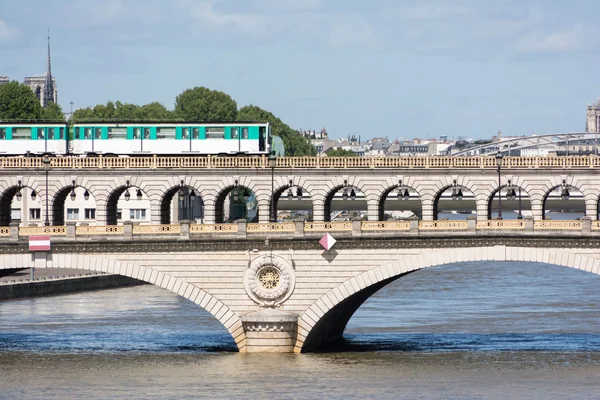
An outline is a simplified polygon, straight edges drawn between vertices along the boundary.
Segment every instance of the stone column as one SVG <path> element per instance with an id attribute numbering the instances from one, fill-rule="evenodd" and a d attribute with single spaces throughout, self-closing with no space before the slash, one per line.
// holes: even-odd
<path id="1" fill-rule="evenodd" d="M 66 234 L 67 238 L 74 239 L 76 236 L 76 222 L 67 222 L 66 225 Z"/>
<path id="2" fill-rule="evenodd" d="M 368 211 L 367 209 L 368 220 L 371 221 L 378 221 L 379 219 L 379 209 L 377 199 L 369 199 L 368 198 L 367 203 Z M 385 202 L 385 199 L 381 200 Z"/>
<path id="3" fill-rule="evenodd" d="M 295 221 L 295 231 L 294 235 L 297 237 L 303 237 L 304 235 L 304 221 Z"/>
<path id="4" fill-rule="evenodd" d="M 315 198 L 312 199 L 313 203 L 313 222 L 322 222 L 325 220 L 324 217 L 325 207 L 324 203 L 324 199 L 318 198 L 319 199 Z"/>
<path id="5" fill-rule="evenodd" d="M 270 221 L 270 205 L 268 200 L 264 200 L 262 199 L 258 201 L 258 203 L 259 223 L 269 223 Z"/>
<path id="6" fill-rule="evenodd" d="M 358 220 L 353 220 L 352 223 L 352 236 L 354 237 L 358 237 L 362 236 L 362 222 L 359 218 Z"/>
<path id="7" fill-rule="evenodd" d="M 581 218 L 582 224 L 582 233 L 586 234 L 590 234 L 592 230 L 592 218 L 588 216 L 585 216 Z"/>
<path id="8" fill-rule="evenodd" d="M 246 342 L 245 351 L 251 353 L 265 352 L 278 353 L 289 353 L 293 352 L 297 334 L 297 326 L 298 316 L 270 308 L 265 308 L 258 311 L 242 316 L 242 323 L 246 336 Z"/>
<path id="9" fill-rule="evenodd" d="M 246 238 L 247 234 L 247 221 L 242 219 L 236 221 L 238 225 L 238 230 L 237 237 L 242 238 Z"/>
<path id="10" fill-rule="evenodd" d="M 477 220 L 487 220 L 489 216 L 488 214 L 488 199 L 486 198 L 476 198 L 476 210 Z M 492 213 L 491 219 L 495 219 L 494 216 L 494 209 Z M 490 199 L 489 199 L 490 202 L 492 200 Z"/>
<path id="11" fill-rule="evenodd" d="M 425 221 L 430 221 L 434 220 L 434 203 L 433 199 L 426 198 L 422 198 L 422 219 Z"/>
<path id="12" fill-rule="evenodd" d="M 190 237 L 190 221 L 186 220 L 181 220 L 180 223 L 180 237 L 183 239 L 189 239 Z"/>
<path id="13" fill-rule="evenodd" d="M 127 238 L 132 238 L 133 234 L 133 222 L 131 221 L 125 221 L 123 222 L 124 230 L 124 237 Z"/>
<path id="14" fill-rule="evenodd" d="M 215 211 L 216 204 L 216 200 L 212 197 L 208 197 L 204 198 L 203 197 L 204 205 L 204 214 L 203 223 L 206 224 L 214 224 L 215 222 L 215 217 L 216 209 Z"/>
<path id="15" fill-rule="evenodd" d="M 533 198 L 530 199 L 531 204 L 531 208 L 532 214 L 534 220 L 543 220 L 543 199 Z"/>
<path id="16" fill-rule="evenodd" d="M 11 222 L 9 223 L 10 235 L 10 240 L 13 240 L 18 241 L 19 239 L 19 223 L 17 222 Z"/>
<path id="17" fill-rule="evenodd" d="M 471 215 L 472 216 L 467 216 L 467 227 L 468 231 L 472 231 L 475 232 L 476 230 L 476 223 L 477 219 L 476 217 Z"/>
<path id="18" fill-rule="evenodd" d="M 524 219 L 525 227 L 525 231 L 529 232 L 533 232 L 534 228 L 534 220 L 533 216 L 525 216 Z"/>

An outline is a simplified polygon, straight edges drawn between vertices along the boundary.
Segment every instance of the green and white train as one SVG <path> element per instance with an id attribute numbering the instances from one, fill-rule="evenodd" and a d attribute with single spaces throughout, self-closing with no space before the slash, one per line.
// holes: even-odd
<path id="1" fill-rule="evenodd" d="M 48 154 L 63 155 L 158 155 L 257 155 L 270 154 L 272 150 L 278 155 L 282 156 L 284 152 L 281 139 L 271 135 L 271 127 L 269 123 L 246 122 L 220 123 L 168 122 L 153 123 L 147 122 L 82 122 L 70 125 L 65 123 L 10 123 L 0 122 L 0 155 Z"/>

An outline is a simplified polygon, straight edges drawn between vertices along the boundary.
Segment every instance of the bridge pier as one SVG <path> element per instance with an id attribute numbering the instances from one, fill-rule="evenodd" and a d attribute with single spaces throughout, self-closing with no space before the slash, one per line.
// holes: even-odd
<path id="1" fill-rule="evenodd" d="M 246 334 L 246 343 L 244 348 L 245 352 L 252 353 L 256 352 L 283 353 L 289 353 L 294 351 L 297 335 L 297 327 L 298 315 L 284 312 L 270 308 L 266 308 L 259 311 L 247 314 L 241 317 L 243 327 Z"/>

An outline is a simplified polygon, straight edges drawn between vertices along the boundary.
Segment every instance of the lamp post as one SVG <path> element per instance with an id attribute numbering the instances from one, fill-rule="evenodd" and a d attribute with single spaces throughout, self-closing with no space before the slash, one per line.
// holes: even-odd
<path id="1" fill-rule="evenodd" d="M 45 155 L 43 159 L 44 168 L 45 172 L 45 221 L 44 225 L 47 226 L 51 225 L 50 224 L 49 219 L 49 212 L 48 191 L 48 184 L 49 170 L 51 161 L 49 156 Z"/>
<path id="2" fill-rule="evenodd" d="M 272 222 L 276 222 L 275 210 L 274 197 L 274 172 L 276 164 L 277 159 L 274 152 L 271 152 L 268 158 L 270 169 L 271 167 L 271 194 L 269 215 L 269 222 L 274 223 Z"/>
<path id="3" fill-rule="evenodd" d="M 523 219 L 522 211 L 522 207 L 521 198 L 522 200 L 521 192 L 521 188 L 519 185 L 519 210 L 518 217 L 516 217 L 520 220 Z"/>
<path id="4" fill-rule="evenodd" d="M 499 205 L 498 216 L 498 220 L 502 220 L 502 209 L 501 198 L 502 200 L 501 191 L 501 168 L 503 156 L 503 154 L 499 152 L 495 156 L 497 164 L 498 180 L 498 189 Z"/>

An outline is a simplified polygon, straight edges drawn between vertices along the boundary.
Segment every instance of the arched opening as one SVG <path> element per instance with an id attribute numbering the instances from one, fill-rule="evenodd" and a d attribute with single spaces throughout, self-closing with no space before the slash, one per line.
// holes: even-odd
<path id="1" fill-rule="evenodd" d="M 368 207 L 366 198 L 363 192 L 358 187 L 345 183 L 333 189 L 326 197 L 324 207 L 324 218 L 325 222 L 348 221 L 355 219 L 366 220 Z"/>
<path id="2" fill-rule="evenodd" d="M 514 335 L 514 341 L 528 346 L 538 338 L 522 338 L 523 335 L 541 336 L 540 347 L 559 330 L 574 334 L 596 334 L 600 328 L 600 320 L 594 317 L 600 312 L 600 276 L 567 264 L 560 265 L 529 261 L 508 260 L 501 262 L 492 260 L 452 262 L 469 251 L 465 249 L 445 250 L 449 263 L 423 268 L 410 263 L 412 270 L 384 279 L 362 289 L 358 288 L 339 303 L 334 303 L 316 323 L 309 323 L 308 334 L 301 345 L 303 351 L 338 349 L 343 335 L 349 341 L 341 343 L 343 350 L 377 350 L 388 349 L 405 350 L 408 342 L 419 336 L 416 345 L 427 351 L 438 349 L 445 351 L 459 343 L 479 346 L 473 342 L 481 341 L 480 350 L 487 346 L 501 346 L 507 343 L 499 338 Z M 568 251 L 553 249 L 535 249 L 541 254 L 548 251 L 565 253 L 564 260 L 568 258 Z M 580 337 L 572 340 L 581 346 Z M 530 259 L 536 259 L 537 254 L 533 254 Z M 386 317 L 374 318 L 373 314 Z M 381 337 L 393 334 L 397 337 Z M 448 342 L 440 346 L 440 340 Z M 590 343 L 583 343 L 584 349 Z"/>
<path id="3" fill-rule="evenodd" d="M 259 212 L 269 212 L 265 210 L 259 210 L 258 204 L 256 196 L 252 190 L 245 186 L 237 184 L 225 188 L 217 197 L 215 207 L 215 223 L 231 223 L 237 220 L 244 219 L 248 222 L 253 223 L 258 222 L 259 218 Z"/>
<path id="4" fill-rule="evenodd" d="M 496 190 L 490 197 L 488 201 L 488 206 L 487 219 L 496 219 L 500 216 L 506 220 L 522 219 L 526 216 L 532 216 L 530 197 L 521 187 L 511 184 L 510 179 L 508 185 L 504 186 L 499 190 Z"/>
<path id="5" fill-rule="evenodd" d="M 419 195 L 413 188 L 399 184 L 398 186 L 387 189 L 382 195 L 379 201 L 378 208 L 378 220 L 380 221 L 393 220 L 422 219 L 422 203 Z"/>
<path id="6" fill-rule="evenodd" d="M 161 224 L 175 224 L 185 220 L 203 224 L 204 218 L 204 202 L 199 191 L 190 186 L 182 184 L 170 189 L 166 192 L 161 200 L 160 209 L 160 213 Z"/>
<path id="7" fill-rule="evenodd" d="M 470 190 L 463 186 L 459 185 L 454 180 L 454 184 L 441 190 L 435 197 L 433 205 L 433 216 L 434 220 L 458 220 L 465 219 L 469 216 L 476 215 L 476 201 L 474 195 Z"/>
<path id="8" fill-rule="evenodd" d="M 8 226 L 12 223 L 18 223 L 22 226 L 39 225 L 43 225 L 45 217 L 45 209 L 44 202 L 40 195 L 33 188 L 21 185 L 8 188 L 0 198 L 0 226 Z"/>
<path id="9" fill-rule="evenodd" d="M 52 225 L 59 226 L 65 225 L 65 222 L 73 222 L 79 224 L 86 223 L 84 224 L 96 225 L 96 202 L 94 197 L 90 191 L 86 188 L 81 186 L 74 185 L 62 188 L 55 196 L 52 204 L 53 216 Z"/>
<path id="10" fill-rule="evenodd" d="M 586 215 L 586 209 L 585 200 L 581 191 L 577 188 L 567 184 L 564 180 L 561 185 L 555 187 L 548 191 L 544 197 L 542 210 L 543 219 L 562 220 L 577 220 Z"/>
<path id="11" fill-rule="evenodd" d="M 274 213 L 276 220 L 281 222 L 290 221 L 313 221 L 313 204 L 310 194 L 303 188 L 293 184 L 290 180 L 289 184 L 280 188 L 273 193 L 274 209 Z"/>
<path id="12" fill-rule="evenodd" d="M 130 221 L 141 224 L 146 224 L 150 223 L 150 201 L 147 195 L 138 187 L 127 184 L 117 188 L 109 195 L 107 202 L 107 209 L 106 213 L 107 221 L 107 225 L 119 225 L 126 221 Z"/>

